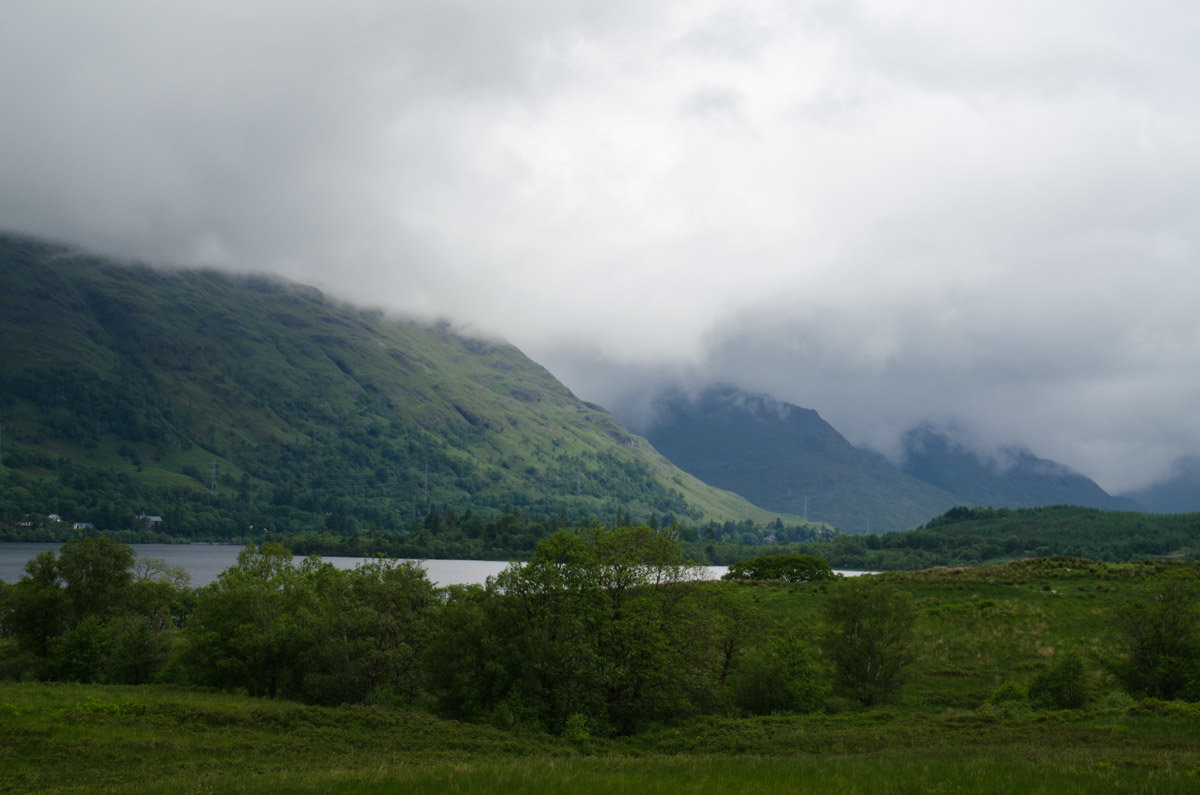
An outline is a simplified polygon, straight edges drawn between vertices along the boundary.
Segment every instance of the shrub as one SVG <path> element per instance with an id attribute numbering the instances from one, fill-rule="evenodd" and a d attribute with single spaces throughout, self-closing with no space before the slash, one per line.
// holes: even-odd
<path id="1" fill-rule="evenodd" d="M 994 691 L 989 700 L 992 704 L 997 704 L 1014 701 L 1024 701 L 1027 697 L 1027 691 L 1019 684 L 1012 681 L 1007 681 Z"/>
<path id="2" fill-rule="evenodd" d="M 1029 699 L 1035 706 L 1057 709 L 1080 709 L 1088 702 L 1089 696 L 1083 662 L 1079 655 L 1073 652 L 1065 655 L 1056 663 L 1038 674 L 1029 688 Z"/>
<path id="3" fill-rule="evenodd" d="M 820 677 L 810 655 L 801 640 L 793 634 L 774 639 L 746 655 L 729 678 L 730 695 L 734 704 L 744 712 L 761 715 L 785 712 L 812 712 L 822 705 L 824 693 Z"/>
<path id="4" fill-rule="evenodd" d="M 1169 700 L 1178 697 L 1200 697 L 1200 607 L 1200 591 L 1194 583 L 1175 581 L 1165 588 L 1152 593 L 1148 599 L 1127 604 L 1118 609 L 1115 620 L 1120 646 L 1124 652 L 1123 658 L 1110 663 L 1109 667 L 1131 695 Z"/>

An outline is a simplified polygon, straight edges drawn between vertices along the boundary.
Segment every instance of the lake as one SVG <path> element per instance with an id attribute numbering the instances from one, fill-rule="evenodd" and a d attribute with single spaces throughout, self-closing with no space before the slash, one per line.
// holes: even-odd
<path id="1" fill-rule="evenodd" d="M 172 566 L 183 567 L 191 576 L 193 586 L 198 587 L 212 583 L 220 573 L 234 564 L 242 546 L 227 544 L 130 544 L 139 557 L 162 559 Z M 432 583 L 439 586 L 459 584 L 482 584 L 490 576 L 496 575 L 510 564 L 505 561 L 453 560 L 434 559 L 420 561 Z M 44 550 L 56 550 L 62 545 L 58 543 L 16 542 L 0 543 L 0 580 L 15 584 L 23 575 L 25 563 Z M 328 556 L 323 559 L 342 569 L 352 569 L 367 559 L 358 557 Z M 718 579 L 728 571 L 727 566 L 705 566 L 703 570 L 704 579 Z M 845 576 L 855 576 L 865 572 L 853 571 L 838 571 Z M 295 560 L 298 564 L 305 556 L 296 556 Z"/>
<path id="2" fill-rule="evenodd" d="M 191 576 L 193 586 L 199 587 L 213 582 L 222 571 L 234 565 L 242 546 L 223 544 L 129 544 L 140 557 L 162 559 L 170 565 L 184 568 Z M 510 564 L 506 561 L 446 560 L 421 560 L 430 581 L 439 586 L 458 584 L 482 584 L 488 577 L 499 573 Z M 44 550 L 58 550 L 60 543 L 12 542 L 0 544 L 0 579 L 13 584 L 23 576 L 25 563 Z M 363 562 L 366 558 L 329 556 L 322 558 L 339 568 L 351 569 Z M 728 571 L 726 566 L 705 567 L 705 577 L 717 579 Z M 296 562 L 303 560 L 303 556 L 296 556 Z"/>

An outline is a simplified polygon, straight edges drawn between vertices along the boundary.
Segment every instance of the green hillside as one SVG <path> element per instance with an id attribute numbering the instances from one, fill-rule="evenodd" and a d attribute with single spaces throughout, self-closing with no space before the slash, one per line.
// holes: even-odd
<path id="1" fill-rule="evenodd" d="M 678 469 L 599 407 L 578 400 L 549 373 L 508 344 L 465 337 L 446 325 L 424 326 L 336 303 L 315 290 L 262 276 L 233 276 L 212 271 L 170 271 L 117 263 L 56 245 L 12 236 L 0 238 L 0 521 L 40 523 L 50 513 L 112 531 L 145 529 L 148 515 L 163 517 L 159 532 L 186 538 L 240 538 L 262 531 L 404 531 L 429 513 L 492 515 L 512 506 L 528 515 L 612 521 L 620 514 L 692 523 L 748 519 L 763 523 L 777 518 L 731 493 L 715 490 Z"/>

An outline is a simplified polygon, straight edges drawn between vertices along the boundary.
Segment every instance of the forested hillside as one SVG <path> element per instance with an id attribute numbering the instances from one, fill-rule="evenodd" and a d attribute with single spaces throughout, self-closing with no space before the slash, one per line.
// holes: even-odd
<path id="1" fill-rule="evenodd" d="M 404 532 L 432 514 L 496 516 L 507 508 L 566 521 L 616 520 L 621 514 L 689 522 L 776 519 L 737 496 L 711 488 L 677 469 L 602 409 L 578 400 L 550 374 L 508 344 L 465 337 L 446 325 L 424 326 L 336 303 L 313 289 L 261 276 L 233 276 L 212 271 L 170 271 L 109 261 L 56 245 L 10 236 L 0 238 L 0 515 L 10 536 L 35 537 L 39 529 L 60 535 L 76 521 L 110 532 L 152 532 L 193 539 L 244 538 L 263 531 Z M 513 549 L 513 539 L 462 537 L 463 544 L 500 550 Z"/>
<path id="2" fill-rule="evenodd" d="M 1061 555 L 1113 562 L 1200 559 L 1200 513 L 1164 515 L 1116 511 L 1063 505 L 1021 509 L 956 507 L 912 531 L 856 536 L 836 536 L 832 540 L 794 545 L 793 550 L 823 556 L 838 568 L 874 570 L 920 569 L 937 566 L 976 566 L 1020 559 Z"/>

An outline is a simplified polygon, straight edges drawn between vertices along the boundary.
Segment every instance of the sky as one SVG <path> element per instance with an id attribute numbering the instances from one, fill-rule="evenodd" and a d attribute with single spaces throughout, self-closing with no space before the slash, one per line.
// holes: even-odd
<path id="1" fill-rule="evenodd" d="M 1161 478 L 1178 456 L 1200 454 L 1200 90 L 1200 6 L 1188 0 L 763 1 L 421 0 L 203 0 L 4 0 L 0 13 L 0 229 L 49 237 L 125 258 L 282 274 L 353 302 L 420 318 L 443 318 L 514 343 L 587 400 L 613 406 L 665 384 L 722 381 L 816 410 L 852 441 L 895 455 L 902 432 L 921 422 L 950 428 L 976 450 L 1015 444 L 1084 472 L 1114 494 Z"/>

